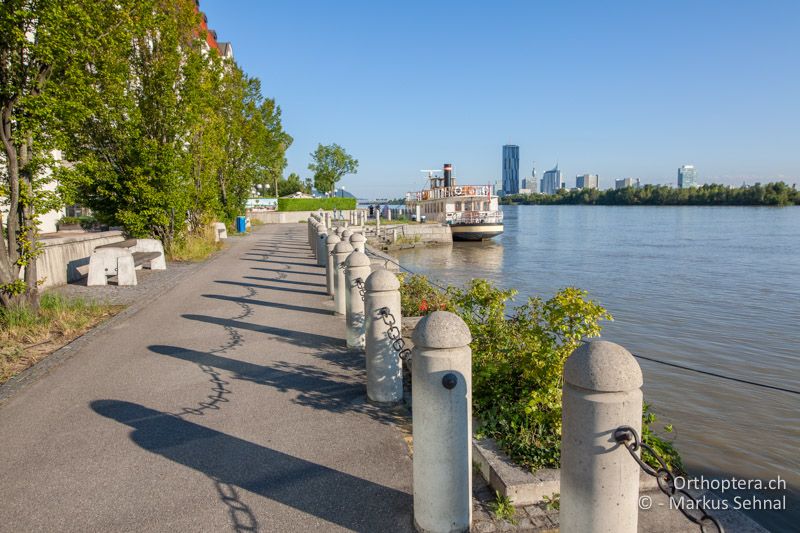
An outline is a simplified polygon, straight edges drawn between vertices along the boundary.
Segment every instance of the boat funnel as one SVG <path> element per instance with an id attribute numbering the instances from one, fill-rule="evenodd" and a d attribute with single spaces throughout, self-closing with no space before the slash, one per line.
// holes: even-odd
<path id="1" fill-rule="evenodd" d="M 446 163 L 445 162 L 443 171 L 444 179 L 444 187 L 449 187 L 453 185 L 452 174 L 452 164 Z"/>

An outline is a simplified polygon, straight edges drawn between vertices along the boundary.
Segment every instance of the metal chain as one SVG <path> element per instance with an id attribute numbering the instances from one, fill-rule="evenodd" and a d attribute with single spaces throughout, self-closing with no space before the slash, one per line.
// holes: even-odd
<path id="1" fill-rule="evenodd" d="M 377 314 L 383 319 L 384 323 L 388 326 L 387 335 L 391 342 L 391 346 L 398 354 L 401 360 L 408 361 L 411 357 L 411 350 L 405 347 L 405 342 L 402 338 L 402 334 L 400 330 L 396 325 L 396 319 L 390 311 L 388 307 L 385 307 L 378 309 Z"/>
<path id="2" fill-rule="evenodd" d="M 362 300 L 363 302 L 365 299 L 365 286 L 364 281 L 360 278 L 355 278 L 354 282 L 358 289 Z"/>
<path id="3" fill-rule="evenodd" d="M 687 491 L 675 488 L 675 475 L 662 458 L 647 444 L 641 441 L 636 430 L 629 426 L 620 426 L 614 433 L 615 440 L 626 448 L 637 463 L 646 474 L 656 478 L 658 487 L 664 494 L 668 496 L 678 510 L 688 519 L 692 522 L 699 525 L 702 533 L 707 532 L 706 526 L 713 524 L 719 533 L 724 533 L 724 529 L 717 519 L 707 513 L 701 500 L 692 496 Z M 644 449 L 657 460 L 660 466 L 656 469 L 645 463 L 636 452 L 640 449 Z M 692 514 L 685 508 L 687 498 L 694 503 L 688 507 L 701 513 L 699 517 Z M 675 498 L 678 494 L 681 498 Z"/>

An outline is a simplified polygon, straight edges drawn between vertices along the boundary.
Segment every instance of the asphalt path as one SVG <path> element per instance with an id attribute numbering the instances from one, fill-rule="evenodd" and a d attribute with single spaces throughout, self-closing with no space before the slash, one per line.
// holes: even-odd
<path id="1" fill-rule="evenodd" d="M 364 356 L 345 349 L 343 318 L 334 316 L 325 289 L 324 270 L 316 266 L 306 242 L 305 224 L 260 226 L 252 236 L 232 240 L 220 256 L 197 269 L 141 306 L 81 341 L 79 348 L 65 361 L 15 392 L 0 408 L 0 531 L 370 531 L 412 531 L 411 462 L 402 433 L 389 413 L 365 402 Z"/>

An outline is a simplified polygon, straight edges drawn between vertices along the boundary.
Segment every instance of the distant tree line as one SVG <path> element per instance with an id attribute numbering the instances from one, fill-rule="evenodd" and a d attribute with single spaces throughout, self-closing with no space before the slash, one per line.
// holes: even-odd
<path id="1" fill-rule="evenodd" d="M 569 190 L 563 189 L 552 195 L 536 193 L 524 195 L 510 195 L 502 198 L 501 203 L 505 205 L 641 205 L 664 206 L 690 205 L 699 206 L 783 206 L 800 205 L 800 190 L 783 182 L 756 184 L 752 186 L 732 187 L 720 184 L 708 184 L 697 187 L 680 189 L 664 185 L 648 185 L 618 189 L 603 190 L 593 189 Z"/>

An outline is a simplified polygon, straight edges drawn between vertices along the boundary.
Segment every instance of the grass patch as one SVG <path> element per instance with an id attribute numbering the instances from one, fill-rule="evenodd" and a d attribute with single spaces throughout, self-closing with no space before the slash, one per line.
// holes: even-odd
<path id="1" fill-rule="evenodd" d="M 512 502 L 509 497 L 501 495 L 498 490 L 495 493 L 495 500 L 488 505 L 495 519 L 506 520 L 513 524 L 517 524 L 515 517 L 515 509 Z"/>
<path id="2" fill-rule="evenodd" d="M 8 309 L 0 307 L 0 384 L 26 369 L 67 343 L 80 336 L 100 322 L 120 311 L 124 306 L 104 305 L 78 298 L 68 298 L 56 293 L 47 293 L 42 296 L 39 314 L 27 308 Z"/>
<path id="3" fill-rule="evenodd" d="M 174 242 L 166 252 L 168 260 L 179 261 L 200 262 L 205 260 L 212 254 L 222 248 L 222 243 L 214 241 L 213 229 L 209 227 L 201 233 L 192 233 L 182 237 Z"/>

